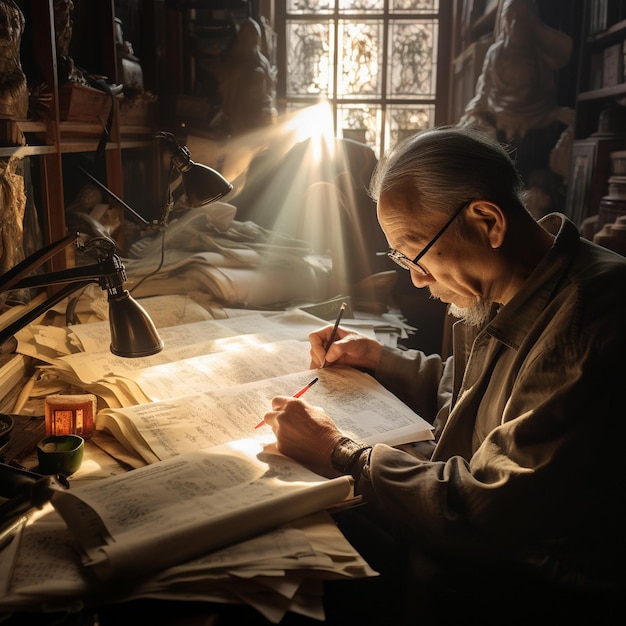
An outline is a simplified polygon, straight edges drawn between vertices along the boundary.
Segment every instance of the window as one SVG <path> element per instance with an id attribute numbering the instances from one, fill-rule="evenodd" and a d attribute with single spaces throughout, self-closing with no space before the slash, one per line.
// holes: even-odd
<path id="1" fill-rule="evenodd" d="M 287 114 L 327 99 L 332 110 L 334 136 L 355 139 L 371 146 L 378 155 L 407 135 L 435 125 L 435 101 L 437 89 L 437 52 L 439 32 L 439 0 L 286 0 L 277 4 L 276 24 L 279 46 L 284 47 L 278 56 L 283 60 L 285 71 L 279 72 L 278 97 Z"/>

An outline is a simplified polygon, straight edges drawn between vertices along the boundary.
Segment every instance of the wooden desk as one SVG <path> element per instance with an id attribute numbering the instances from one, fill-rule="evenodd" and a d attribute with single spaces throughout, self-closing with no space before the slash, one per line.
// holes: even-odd
<path id="1" fill-rule="evenodd" d="M 36 416 L 12 415 L 14 426 L 10 436 L 9 443 L 0 456 L 0 461 L 4 463 L 23 466 L 22 462 L 33 456 L 38 442 L 45 437 L 45 424 L 43 416 Z M 26 468 L 35 471 L 34 466 Z"/>
<path id="2" fill-rule="evenodd" d="M 115 604 L 92 608 L 77 608 L 76 613 L 16 613 L 5 618 L 0 613 L 0 622 L 6 626 L 49 626 L 65 624 L 75 626 L 120 626 L 143 623 L 164 626 L 225 626 L 245 624 L 252 626 L 269 626 L 270 622 L 266 620 L 255 610 L 245 605 L 225 605 L 197 602 L 185 602 L 154 600 L 137 600 L 122 604 Z M 43 416 L 29 416 L 15 415 L 10 441 L 3 453 L 2 461 L 37 473 L 36 445 L 45 435 L 45 425 Z M 94 443 L 86 441 L 85 465 L 95 461 L 106 466 L 105 474 L 114 471 L 127 471 L 119 463 L 101 451 Z M 292 622 L 297 616 L 288 615 L 284 624 L 320 624 L 316 621 Z"/>
<path id="3" fill-rule="evenodd" d="M 91 607 L 77 607 L 76 613 L 42 612 L 20 612 L 6 616 L 0 615 L 0 621 L 5 626 L 54 626 L 66 624 L 72 626 L 117 626 L 144 624 L 157 624 L 161 626 L 236 626 L 243 624 L 250 626 L 268 626 L 272 624 L 253 608 L 247 605 L 225 604 L 194 601 L 134 600 L 129 602 Z M 8 451 L 8 458 L 15 459 L 28 470 L 37 472 L 36 456 L 34 450 L 37 443 L 44 435 L 43 418 L 17 417 L 13 445 Z M 365 580 L 338 580 L 326 585 L 324 598 L 333 608 L 333 614 L 346 611 L 348 607 L 358 603 L 359 588 L 378 584 L 374 578 Z M 104 474 L 127 471 L 117 461 L 104 452 L 92 441 L 87 441 L 85 458 L 79 472 L 71 477 L 71 481 L 80 479 L 81 475 L 92 476 L 94 471 L 100 471 Z M 281 622 L 281 626 L 319 626 L 321 622 L 292 613 L 287 613 Z M 327 621 L 326 624 L 350 624 L 343 618 L 337 621 Z M 344 598 L 352 593 L 356 595 L 347 605 Z"/>

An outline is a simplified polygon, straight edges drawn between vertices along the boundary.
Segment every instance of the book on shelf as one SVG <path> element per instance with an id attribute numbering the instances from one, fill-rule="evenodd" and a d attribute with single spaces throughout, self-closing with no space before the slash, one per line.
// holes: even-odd
<path id="1" fill-rule="evenodd" d="M 589 68 L 589 90 L 595 90 L 603 88 L 604 52 L 591 53 Z"/>
<path id="2" fill-rule="evenodd" d="M 602 87 L 610 87 L 624 82 L 623 51 L 623 42 L 621 42 L 604 48 L 603 78 L 602 83 Z"/>
<path id="3" fill-rule="evenodd" d="M 5 413 L 12 413 L 17 397 L 22 389 L 22 384 L 27 378 L 32 367 L 30 358 L 21 354 L 4 354 L 0 356 L 0 412 Z"/>
<path id="4" fill-rule="evenodd" d="M 587 18 L 588 30 L 587 34 L 592 35 L 606 30 L 608 17 L 608 6 L 609 0 L 589 0 L 588 7 L 588 14 Z M 611 0 L 611 2 L 615 2 L 615 0 Z"/>

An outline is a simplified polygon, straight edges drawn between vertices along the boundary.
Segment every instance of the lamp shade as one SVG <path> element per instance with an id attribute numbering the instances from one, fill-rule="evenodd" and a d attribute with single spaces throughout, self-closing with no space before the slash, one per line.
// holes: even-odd
<path id="1" fill-rule="evenodd" d="M 181 146 L 173 134 L 165 131 L 159 131 L 153 137 L 165 141 L 168 151 L 171 156 L 171 162 L 181 175 L 182 185 L 189 205 L 194 208 L 216 201 L 230 192 L 233 188 L 232 184 L 217 171 L 205 165 L 194 162 L 191 158 L 191 153 L 187 146 Z"/>
<path id="2" fill-rule="evenodd" d="M 158 333 L 154 324 L 143 307 L 132 298 L 127 290 L 122 290 L 118 293 L 109 291 L 108 301 L 109 305 L 109 317 L 111 341 L 110 350 L 115 355 L 129 358 L 150 356 L 161 351 L 164 344 Z"/>
<path id="3" fill-rule="evenodd" d="M 219 172 L 205 165 L 189 160 L 185 167 L 180 169 L 182 178 L 182 183 L 188 203 L 195 208 L 212 202 L 221 198 L 231 191 L 233 187 Z"/>

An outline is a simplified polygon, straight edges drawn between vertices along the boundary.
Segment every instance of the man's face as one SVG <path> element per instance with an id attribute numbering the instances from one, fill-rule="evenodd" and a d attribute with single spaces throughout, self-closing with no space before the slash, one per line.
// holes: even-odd
<path id="1" fill-rule="evenodd" d="M 464 229 L 462 237 L 453 223 L 419 261 L 419 265 L 426 271 L 426 275 L 414 269 L 409 270 L 413 284 L 418 288 L 427 287 L 433 297 L 452 305 L 452 312 L 457 316 L 465 318 L 469 316 L 469 323 L 480 323 L 484 317 L 484 311 L 489 311 L 490 305 L 487 296 L 485 266 L 485 246 L 472 237 L 471 229 Z M 390 247 L 402 253 L 410 259 L 414 259 L 429 243 L 447 221 L 447 216 L 435 214 L 417 220 L 405 210 L 398 199 L 383 193 L 378 204 L 378 219 Z M 479 319 L 473 319 L 477 314 Z"/>

